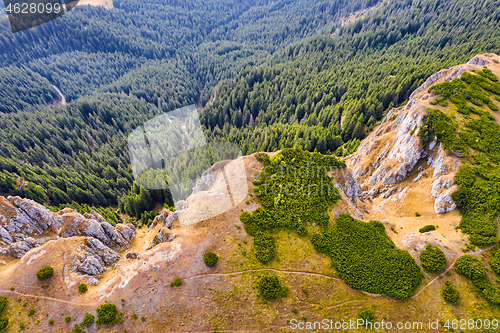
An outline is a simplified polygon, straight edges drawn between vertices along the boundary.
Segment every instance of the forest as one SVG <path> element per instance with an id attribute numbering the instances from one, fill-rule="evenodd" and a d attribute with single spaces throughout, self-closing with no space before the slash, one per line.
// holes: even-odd
<path id="1" fill-rule="evenodd" d="M 341 26 L 340 19 L 357 10 L 377 5 L 375 0 L 268 1 L 264 0 L 229 1 L 199 1 L 142 2 L 135 0 L 115 0 L 113 11 L 98 7 L 82 6 L 56 20 L 24 32 L 11 34 L 5 17 L 0 18 L 0 72 L 1 91 L 0 120 L 0 191 L 4 194 L 17 194 L 50 205 L 74 203 L 98 206 L 117 206 L 137 217 L 151 205 L 142 204 L 141 191 L 135 187 L 127 149 L 127 137 L 133 130 L 147 121 L 175 108 L 192 104 L 198 104 L 207 142 L 224 141 L 238 144 L 244 154 L 288 148 L 296 148 L 341 156 L 354 152 L 362 139 L 382 118 L 388 109 L 401 104 L 430 75 L 440 69 L 464 62 L 477 53 L 500 51 L 500 31 L 496 28 L 500 15 L 500 0 L 479 1 L 399 0 L 381 3 L 360 20 Z M 173 206 L 169 191 L 143 192 L 142 196 Z M 62 106 L 52 85 L 58 86 L 69 103 Z"/>

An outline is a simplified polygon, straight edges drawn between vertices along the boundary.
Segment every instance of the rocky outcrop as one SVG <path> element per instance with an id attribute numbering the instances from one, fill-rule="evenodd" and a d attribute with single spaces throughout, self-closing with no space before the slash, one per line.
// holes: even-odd
<path id="1" fill-rule="evenodd" d="M 423 123 L 423 117 L 427 112 L 433 94 L 428 92 L 428 88 L 435 84 L 459 78 L 464 72 L 492 63 L 491 56 L 486 54 L 474 57 L 467 65 L 463 65 L 443 70 L 429 77 L 424 84 L 413 92 L 406 106 L 391 110 L 383 120 L 380 126 L 367 137 L 360 145 L 357 152 L 347 158 L 346 163 L 358 185 L 353 184 L 350 180 L 346 179 L 345 186 L 339 186 L 352 202 L 356 196 L 362 200 L 373 200 L 377 198 L 399 200 L 399 195 L 403 190 L 408 192 L 411 187 L 400 185 L 413 173 L 411 181 L 416 186 L 425 181 L 427 185 L 429 180 L 433 181 L 430 196 L 435 198 L 435 212 L 439 214 L 453 211 L 456 207 L 450 195 L 457 189 L 454 183 L 454 176 L 461 164 L 459 157 L 444 150 L 443 144 L 434 140 L 426 149 L 417 135 Z M 416 164 L 420 164 L 417 174 L 413 171 Z M 420 161 L 426 158 L 427 164 Z"/>
<path id="2" fill-rule="evenodd" d="M 161 213 L 155 217 L 151 226 L 153 229 L 156 225 L 160 224 L 164 224 L 165 227 L 170 229 L 171 227 L 172 229 L 172 222 L 176 220 L 178 220 L 178 213 L 176 212 L 172 212 L 168 209 L 163 209 Z"/>
<path id="3" fill-rule="evenodd" d="M 148 249 L 148 250 L 162 243 L 169 242 L 173 241 L 176 237 L 176 235 L 174 234 L 169 233 L 169 229 L 167 228 L 162 228 L 154 238 L 151 243 Z"/>
<path id="4" fill-rule="evenodd" d="M 79 236 L 92 237 L 99 241 L 105 246 L 117 250 L 127 249 L 136 237 L 136 228 L 131 224 L 118 224 L 115 228 L 94 210 L 91 214 L 82 215 L 69 207 L 56 213 L 31 200 L 18 197 L 11 197 L 5 198 L 0 196 L 0 254 L 20 258 L 25 255 L 27 251 L 44 243 L 48 240 L 59 237 L 65 238 Z"/>
<path id="5" fill-rule="evenodd" d="M 129 252 L 128 254 L 127 252 L 126 259 L 138 260 L 140 257 L 140 256 L 137 252 Z"/>
<path id="6" fill-rule="evenodd" d="M 84 247 L 80 248 L 77 255 L 72 262 L 72 267 L 71 271 L 75 271 L 84 274 L 92 276 L 101 275 L 107 267 L 120 259 L 119 254 L 107 247 L 97 239 L 93 238 L 87 238 Z"/>

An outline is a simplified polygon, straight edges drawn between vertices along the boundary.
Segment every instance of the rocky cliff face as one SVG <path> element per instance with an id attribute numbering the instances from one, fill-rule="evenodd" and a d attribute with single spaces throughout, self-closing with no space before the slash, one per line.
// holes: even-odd
<path id="1" fill-rule="evenodd" d="M 16 258 L 22 258 L 29 250 L 40 246 L 53 239 L 83 236 L 93 239 L 110 251 L 115 250 L 127 249 L 136 236 L 135 226 L 119 224 L 115 227 L 108 223 L 103 217 L 96 213 L 82 215 L 70 208 L 54 213 L 34 201 L 17 197 L 11 197 L 5 198 L 0 196 L 0 254 Z"/>
<path id="2" fill-rule="evenodd" d="M 351 173 L 356 182 L 341 182 L 340 186 L 344 193 L 348 193 L 351 200 L 371 201 L 377 198 L 395 200 L 402 200 L 406 194 L 422 180 L 429 178 L 433 179 L 432 188 L 428 194 L 435 199 L 434 211 L 439 214 L 453 211 L 456 207 L 451 198 L 451 194 L 456 188 L 454 181 L 454 176 L 461 163 L 458 157 L 454 155 L 448 155 L 444 150 L 441 143 L 434 142 L 425 150 L 418 136 L 419 129 L 422 125 L 422 118 L 426 113 L 426 109 L 433 106 L 429 104 L 433 96 L 427 91 L 431 86 L 460 77 L 463 73 L 472 69 L 479 69 L 483 66 L 492 63 L 491 55 L 480 55 L 475 57 L 465 65 L 456 66 L 439 72 L 433 75 L 411 95 L 409 101 L 406 106 L 391 110 L 384 119 L 379 127 L 368 136 L 360 145 L 357 152 L 348 157 L 346 161 L 349 169 L 346 173 Z M 409 182 L 408 179 L 412 173 L 416 175 Z"/>

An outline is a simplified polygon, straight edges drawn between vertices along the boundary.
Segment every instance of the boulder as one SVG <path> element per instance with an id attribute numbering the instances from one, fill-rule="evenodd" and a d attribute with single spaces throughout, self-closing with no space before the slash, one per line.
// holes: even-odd
<path id="1" fill-rule="evenodd" d="M 0 254 L 19 259 L 23 257 L 28 251 L 34 248 L 39 246 L 39 244 L 34 238 L 30 237 L 26 237 L 24 240 L 12 243 L 11 245 L 6 248 L 0 249 Z"/>
<path id="2" fill-rule="evenodd" d="M 135 260 L 139 259 L 139 254 L 135 252 L 129 252 L 128 254 L 127 252 L 126 259 L 130 259 Z"/>
<path id="3" fill-rule="evenodd" d="M 85 245 L 74 259 L 73 264 L 73 270 L 91 276 L 100 275 L 103 273 L 107 266 L 119 260 L 120 256 L 116 252 L 112 250 L 97 239 L 93 238 L 86 238 Z"/>
<path id="4" fill-rule="evenodd" d="M 162 228 L 154 238 L 148 250 L 152 248 L 161 243 L 169 242 L 173 241 L 176 237 L 176 235 L 174 234 L 170 234 L 168 231 L 170 230 L 167 228 Z"/>

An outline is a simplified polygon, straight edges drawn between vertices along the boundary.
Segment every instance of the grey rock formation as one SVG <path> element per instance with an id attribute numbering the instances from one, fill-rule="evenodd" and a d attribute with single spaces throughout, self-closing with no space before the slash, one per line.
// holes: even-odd
<path id="1" fill-rule="evenodd" d="M 168 228 L 162 228 L 154 238 L 148 250 L 156 246 L 161 243 L 169 242 L 173 241 L 176 237 L 176 235 L 174 234 L 170 234 Z"/>
<path id="2" fill-rule="evenodd" d="M 9 233 L 1 226 L 0 227 L 0 246 L 8 246 L 12 244 L 13 242 L 13 240 Z"/>
<path id="3" fill-rule="evenodd" d="M 81 250 L 73 263 L 74 267 L 73 270 L 85 274 L 92 276 L 102 274 L 108 265 L 110 265 L 120 259 L 120 256 L 97 239 L 93 238 L 86 238 L 86 246 Z"/>
<path id="4" fill-rule="evenodd" d="M 438 196 L 435 201 L 434 209 L 437 214 L 441 214 L 449 212 L 454 210 L 457 208 L 456 204 L 452 201 L 451 194 L 457 189 L 455 188 L 450 188 L 450 189 L 443 193 L 439 195 Z"/>
<path id="5" fill-rule="evenodd" d="M 26 237 L 24 240 L 17 242 L 13 243 L 9 246 L 0 250 L 0 254 L 19 259 L 23 257 L 28 251 L 34 248 L 39 246 L 39 244 L 34 238 L 30 237 Z"/>
<path id="6" fill-rule="evenodd" d="M 136 260 L 140 257 L 138 253 L 134 252 L 129 252 L 128 254 L 127 252 L 126 259 L 128 259 Z"/>

